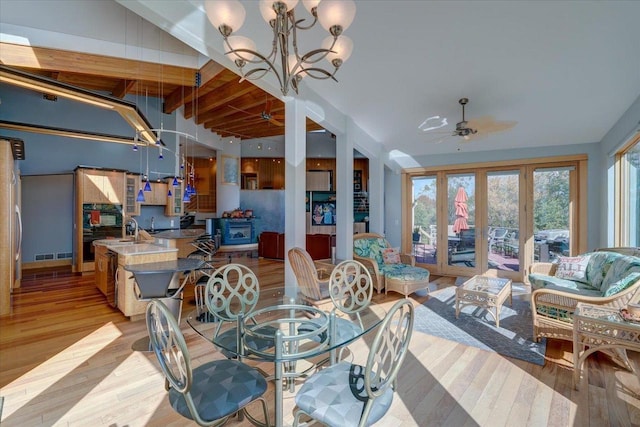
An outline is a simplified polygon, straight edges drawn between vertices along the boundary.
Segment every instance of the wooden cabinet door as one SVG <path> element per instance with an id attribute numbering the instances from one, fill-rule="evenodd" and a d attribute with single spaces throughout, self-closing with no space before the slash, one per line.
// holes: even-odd
<path id="1" fill-rule="evenodd" d="M 168 196 L 168 187 L 165 193 L 165 198 L 166 202 L 165 215 L 168 216 L 182 216 L 184 211 L 184 205 L 183 201 L 184 191 L 184 182 L 179 182 L 180 186 L 175 187 L 171 184 L 172 180 L 167 184 L 171 189 L 171 196 Z"/>
<path id="2" fill-rule="evenodd" d="M 124 204 L 125 184 L 125 172 L 109 171 L 111 172 L 106 172 L 106 176 L 104 181 L 104 192 L 109 203 L 118 204 Z"/>
<path id="3" fill-rule="evenodd" d="M 83 203 L 118 204 L 123 204 L 125 191 L 125 177 L 124 172 L 92 170 L 79 171 L 79 175 L 82 180 L 83 195 L 82 199 Z"/>
<path id="4" fill-rule="evenodd" d="M 137 202 L 137 195 L 140 188 L 140 177 L 136 175 L 127 174 L 125 180 L 126 178 L 125 191 L 125 204 L 124 210 L 127 216 L 135 216 L 140 215 L 140 202 Z"/>

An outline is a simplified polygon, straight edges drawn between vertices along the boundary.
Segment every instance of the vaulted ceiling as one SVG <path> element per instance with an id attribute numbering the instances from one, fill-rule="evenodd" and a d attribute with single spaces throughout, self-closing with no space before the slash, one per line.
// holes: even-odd
<path id="1" fill-rule="evenodd" d="M 120 98 L 130 95 L 141 97 L 161 97 L 164 101 L 164 112 L 168 114 L 182 107 L 185 119 L 192 119 L 222 137 L 236 136 L 239 140 L 284 135 L 284 103 L 248 81 L 240 82 L 239 76 L 211 60 L 200 69 L 158 64 L 127 59 L 75 52 L 0 43 L 0 62 L 4 65 L 51 78 L 78 87 L 108 94 Z M 320 126 L 308 119 L 307 130 L 318 130 Z"/>

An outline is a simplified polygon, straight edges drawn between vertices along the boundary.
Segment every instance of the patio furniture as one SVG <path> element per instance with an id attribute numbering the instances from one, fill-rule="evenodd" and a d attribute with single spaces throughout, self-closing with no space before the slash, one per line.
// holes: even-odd
<path id="1" fill-rule="evenodd" d="M 466 305 L 472 305 L 484 308 L 494 317 L 496 324 L 499 328 L 500 312 L 501 307 L 508 297 L 510 305 L 512 303 L 511 280 L 500 278 L 477 275 L 469 279 L 461 286 L 456 289 L 456 294 L 455 298 L 456 304 L 456 318 L 458 318 L 462 307 Z M 494 309 L 495 313 L 490 310 Z"/>
<path id="2" fill-rule="evenodd" d="M 353 258 L 367 267 L 374 281 L 374 286 L 378 293 L 383 289 L 399 292 L 406 296 L 419 289 L 428 289 L 429 279 L 429 270 L 415 266 L 415 257 L 408 254 L 401 254 L 393 250 L 387 240 L 375 233 L 362 233 L 353 236 Z M 385 255 L 388 260 L 385 262 Z"/>
<path id="3" fill-rule="evenodd" d="M 215 360 L 192 369 L 190 356 L 182 333 L 175 318 L 167 307 L 160 300 L 154 300 L 147 306 L 146 323 L 152 347 L 166 380 L 165 387 L 169 393 L 169 400 L 172 408 L 183 416 L 194 421 L 201 426 L 221 425 L 232 415 L 240 411 L 254 424 L 260 426 L 269 426 L 269 421 L 266 402 L 262 396 L 267 389 L 266 380 L 258 371 L 236 360 Z M 257 400 L 261 400 L 265 422 L 258 421 L 245 410 L 245 406 Z"/>
<path id="4" fill-rule="evenodd" d="M 532 287 L 532 295 L 531 299 L 533 322 L 533 333 L 536 340 L 545 337 L 573 340 L 573 317 L 577 304 L 580 302 L 618 309 L 625 307 L 632 299 L 640 297 L 636 292 L 640 287 L 640 258 L 621 254 L 610 250 L 588 253 L 576 258 L 583 258 L 584 271 L 570 270 L 575 278 L 570 280 L 557 272 L 558 268 L 563 266 L 563 257 L 558 264 L 548 263 L 532 263 L 528 277 Z"/>
<path id="5" fill-rule="evenodd" d="M 361 426 L 371 425 L 383 417 L 391 405 L 397 381 L 397 376 L 406 355 L 412 334 L 414 317 L 413 303 L 406 299 L 402 299 L 391 308 L 385 317 L 371 345 L 369 355 L 365 366 L 345 362 L 341 362 L 319 371 L 307 379 L 294 399 L 299 410 L 295 413 L 294 426 L 298 426 L 301 415 L 306 415 L 330 427 Z"/>
<path id="6" fill-rule="evenodd" d="M 626 354 L 626 350 L 640 351 L 640 323 L 624 320 L 617 309 L 584 303 L 579 303 L 576 308 L 574 316 L 573 339 L 573 356 L 574 370 L 573 381 L 574 387 L 577 391 L 584 362 L 589 355 L 596 351 L 609 350 L 615 350 L 615 354 L 629 371 L 634 371 Z"/>

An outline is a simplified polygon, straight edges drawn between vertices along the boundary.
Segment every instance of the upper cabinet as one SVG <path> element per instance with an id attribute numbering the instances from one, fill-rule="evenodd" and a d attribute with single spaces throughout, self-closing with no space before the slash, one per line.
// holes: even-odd
<path id="1" fill-rule="evenodd" d="M 165 216 L 182 216 L 184 213 L 184 204 L 183 200 L 184 194 L 184 181 L 179 181 L 177 186 L 173 186 L 173 179 L 168 179 L 164 189 L 164 194 L 166 206 L 165 211 Z M 169 190 L 171 191 L 171 195 L 169 197 Z"/>
<path id="2" fill-rule="evenodd" d="M 141 211 L 140 204 L 137 200 L 137 195 L 140 188 L 139 184 L 140 180 L 140 176 L 136 174 L 126 174 L 125 205 L 125 211 L 128 216 L 139 216 Z"/>
<path id="3" fill-rule="evenodd" d="M 125 201 L 125 173 L 121 171 L 115 171 L 88 169 L 78 168 L 76 177 L 82 190 L 82 203 L 112 204 L 123 204 Z"/>

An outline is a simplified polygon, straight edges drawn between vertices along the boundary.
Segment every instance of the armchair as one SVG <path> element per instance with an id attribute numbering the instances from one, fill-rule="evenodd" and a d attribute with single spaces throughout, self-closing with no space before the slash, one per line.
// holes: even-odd
<path id="1" fill-rule="evenodd" d="M 419 289 L 428 289 L 429 279 L 429 270 L 415 266 L 415 257 L 408 254 L 400 254 L 393 250 L 387 240 L 375 233 L 362 233 L 353 236 L 353 259 L 363 264 L 369 271 L 372 277 L 374 286 L 379 294 L 384 287 L 385 293 L 392 291 L 403 293 L 405 297 Z"/>

